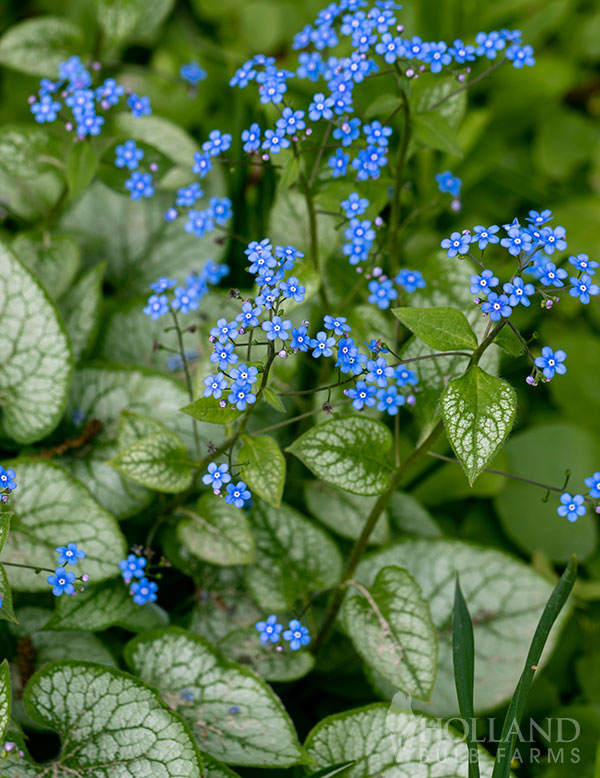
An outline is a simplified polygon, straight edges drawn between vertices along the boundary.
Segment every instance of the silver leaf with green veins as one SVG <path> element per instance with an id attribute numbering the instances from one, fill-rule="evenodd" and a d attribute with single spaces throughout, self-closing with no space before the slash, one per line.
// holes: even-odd
<path id="1" fill-rule="evenodd" d="M 148 488 L 165 493 L 177 493 L 189 488 L 192 482 L 192 473 L 188 460 L 187 450 L 183 441 L 175 433 L 165 430 L 151 434 L 134 442 L 121 452 L 108 463 L 122 474 Z"/>
<path id="2" fill-rule="evenodd" d="M 72 360 L 69 342 L 65 329 L 50 299 L 31 273 L 22 265 L 6 247 L 0 244 L 0 329 L 9 347 L 3 357 L 0 375 L 0 390 L 2 410 L 2 426 L 6 434 L 21 443 L 31 443 L 43 438 L 56 427 L 64 410 L 72 369 Z"/>
<path id="3" fill-rule="evenodd" d="M 10 682 L 10 675 L 8 661 L 5 659 L 0 665 L 0 742 L 3 742 L 4 734 L 9 722 L 11 697 Z"/>
<path id="4" fill-rule="evenodd" d="M 284 486 L 286 469 L 285 460 L 277 443 L 269 436 L 260 436 L 242 435 L 241 440 L 243 444 L 238 454 L 238 461 L 242 467 L 241 476 L 253 493 L 265 500 L 275 507 L 279 507 Z"/>
<path id="5" fill-rule="evenodd" d="M 227 660 L 202 639 L 181 629 L 171 628 L 135 638 L 125 648 L 126 660 L 136 674 L 160 690 L 164 700 L 186 720 L 203 749 L 213 756 L 235 765 L 286 767 L 301 762 L 303 754 L 291 721 L 281 703 L 269 687 L 252 672 Z M 236 706 L 236 712 L 229 711 L 232 706 Z"/>

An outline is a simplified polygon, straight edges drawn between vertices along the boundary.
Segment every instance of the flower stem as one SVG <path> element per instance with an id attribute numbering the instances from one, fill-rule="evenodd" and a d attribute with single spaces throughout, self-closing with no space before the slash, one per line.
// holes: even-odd
<path id="1" fill-rule="evenodd" d="M 402 90 L 402 108 L 404 119 L 403 135 L 398 152 L 396 167 L 395 180 L 391 206 L 388 243 L 389 251 L 389 261 L 390 271 L 393 275 L 397 270 L 398 233 L 399 235 L 401 200 L 401 192 L 403 184 L 404 172 L 410 137 L 410 108 L 408 98 L 405 92 Z"/>
<path id="2" fill-rule="evenodd" d="M 179 351 L 184 369 L 187 390 L 190 402 L 194 401 L 193 387 L 189 365 L 185 352 L 182 333 L 177 314 L 172 308 L 169 309 L 173 319 L 178 341 Z M 197 421 L 193 418 L 193 431 L 196 450 L 199 458 L 201 455 L 201 447 Z"/>

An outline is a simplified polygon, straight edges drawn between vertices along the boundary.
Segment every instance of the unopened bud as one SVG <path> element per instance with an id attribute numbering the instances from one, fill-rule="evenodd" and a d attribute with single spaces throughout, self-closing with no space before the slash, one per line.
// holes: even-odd
<path id="1" fill-rule="evenodd" d="M 285 349 L 283 349 L 279 351 L 278 356 L 283 359 L 287 359 L 287 353 Z"/>

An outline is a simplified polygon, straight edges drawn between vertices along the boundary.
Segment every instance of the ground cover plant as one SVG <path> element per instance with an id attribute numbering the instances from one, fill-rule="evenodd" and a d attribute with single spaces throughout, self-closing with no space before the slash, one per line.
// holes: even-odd
<path id="1" fill-rule="evenodd" d="M 0 16 L 0 325 L 3 344 L 0 383 L 0 778 L 302 776 L 487 778 L 600 776 L 598 647 L 600 469 L 597 329 L 599 318 L 597 83 L 593 72 L 600 18 L 592 4 L 574 2 L 436 3 L 348 0 L 331 3 L 221 0 L 41 0 L 7 4 Z"/>

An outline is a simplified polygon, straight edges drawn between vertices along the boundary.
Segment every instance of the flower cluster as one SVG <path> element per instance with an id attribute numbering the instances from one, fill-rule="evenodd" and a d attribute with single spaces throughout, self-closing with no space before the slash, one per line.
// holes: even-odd
<path id="1" fill-rule="evenodd" d="M 4 503 L 8 502 L 10 493 L 17 488 L 16 478 L 16 474 L 14 470 L 9 468 L 8 470 L 1 466 L 0 467 L 0 500 Z"/>
<path id="2" fill-rule="evenodd" d="M 199 301 L 208 293 L 209 285 L 217 285 L 229 272 L 228 265 L 218 264 L 208 260 L 199 274 L 192 273 L 186 278 L 185 285 L 177 285 L 177 281 L 163 276 L 149 286 L 154 292 L 149 298 L 143 312 L 153 320 L 157 320 L 171 311 L 186 314 L 193 310 L 197 310 L 199 306 Z M 174 289 L 172 298 L 166 293 Z"/>
<path id="3" fill-rule="evenodd" d="M 121 571 L 121 575 L 125 583 L 129 588 L 129 593 L 132 597 L 135 604 L 142 605 L 148 602 L 156 602 L 158 586 L 154 581 L 150 581 L 146 576 L 146 567 L 147 561 L 145 557 L 130 553 L 126 559 L 119 562 L 119 567 Z"/>
<path id="4" fill-rule="evenodd" d="M 127 140 L 122 144 L 115 147 L 115 166 L 118 168 L 126 168 L 132 172 L 130 177 L 125 182 L 125 187 L 129 190 L 131 199 L 135 201 L 143 197 L 150 198 L 154 195 L 154 184 L 152 175 L 158 168 L 155 163 L 151 163 L 150 168 L 151 172 L 144 173 L 138 170 L 139 165 L 144 156 L 144 151 L 136 146 L 135 140 Z"/>
<path id="5" fill-rule="evenodd" d="M 506 237 L 500 237 L 500 226 L 494 224 L 488 227 L 477 225 L 473 229 L 454 232 L 440 244 L 450 258 L 468 256 L 478 267 L 479 271 L 470 277 L 470 290 L 484 315 L 494 322 L 508 319 L 519 305 L 529 308 L 533 295 L 540 294 L 542 308 L 548 309 L 558 302 L 560 290 L 564 289 L 569 270 L 547 259 L 557 251 L 562 253 L 567 247 L 565 227 L 560 226 L 552 227 L 547 224 L 554 219 L 549 208 L 539 212 L 532 209 L 526 218 L 526 225 L 521 225 L 517 218 L 502 227 Z M 569 295 L 576 298 L 583 304 L 589 304 L 591 297 L 600 294 L 600 287 L 591 280 L 599 264 L 584 254 L 568 257 L 568 263 L 575 269 L 571 271 Z M 541 356 L 535 358 L 532 374 L 526 380 L 533 386 L 540 380 L 550 381 L 556 373 L 560 375 L 566 373 L 565 351 L 544 346 Z M 485 248 L 498 243 L 515 259 L 516 267 L 510 279 L 500 287 L 500 280 L 491 269 L 485 267 L 483 260 Z M 472 254 L 472 247 L 476 244 L 481 253 L 479 259 Z M 533 282 L 528 281 L 522 276 L 530 276 Z"/>
<path id="6" fill-rule="evenodd" d="M 256 628 L 260 634 L 260 640 L 263 644 L 278 643 L 281 637 L 286 641 L 288 641 L 291 649 L 295 651 L 299 650 L 301 647 L 309 644 L 311 639 L 308 628 L 302 625 L 299 620 L 293 619 L 290 621 L 287 630 L 283 630 L 283 625 L 277 622 L 277 615 L 271 615 L 264 621 L 260 621 L 255 624 Z"/>
<path id="7" fill-rule="evenodd" d="M 462 180 L 447 170 L 440 173 L 435 176 L 438 186 L 439 191 L 443 194 L 446 193 L 450 194 L 454 198 L 451 203 L 451 210 L 458 213 L 461 209 L 461 203 L 460 196 L 462 185 Z"/>
<path id="8" fill-rule="evenodd" d="M 71 116 L 66 116 L 65 127 L 67 131 L 75 130 L 77 136 L 81 139 L 89 135 L 98 136 L 106 119 L 100 112 L 105 112 L 118 105 L 122 98 L 127 94 L 126 102 L 133 116 L 137 117 L 152 114 L 149 98 L 136 95 L 117 83 L 114 78 L 109 78 L 93 89 L 93 76 L 76 55 L 59 65 L 59 76 L 57 82 L 45 78 L 41 80 L 38 95 L 29 97 L 30 109 L 38 123 L 50 123 L 56 121 L 61 111 L 69 111 Z M 92 63 L 91 71 L 99 71 L 100 63 Z"/>
<path id="9" fill-rule="evenodd" d="M 56 548 L 58 566 L 56 568 L 53 575 L 48 576 L 47 582 L 52 588 L 52 593 L 57 597 L 63 594 L 76 596 L 76 589 L 74 583 L 76 579 L 76 574 L 66 568 L 67 565 L 75 565 L 80 560 L 86 558 L 86 552 L 78 548 L 77 544 L 70 542 L 65 546 L 61 546 Z M 89 576 L 83 574 L 80 580 L 84 583 L 89 582 Z"/>
<path id="10" fill-rule="evenodd" d="M 561 495 L 560 500 L 561 504 L 557 509 L 558 516 L 566 517 L 569 522 L 574 522 L 580 517 L 586 514 L 587 510 L 586 506 L 586 502 L 594 506 L 596 513 L 600 513 L 600 472 L 595 472 L 592 476 L 585 478 L 585 484 L 588 488 L 587 495 L 577 494 L 572 495 L 566 491 Z"/>
<path id="11" fill-rule="evenodd" d="M 225 500 L 226 504 L 230 504 L 237 508 L 249 507 L 251 503 L 251 493 L 244 481 L 239 481 L 236 483 L 231 483 L 232 477 L 229 471 L 229 465 L 225 463 L 218 465 L 214 461 L 208 464 L 207 472 L 203 476 L 202 480 L 204 484 L 212 487 L 215 495 L 220 495 L 224 485 L 225 487 Z M 234 390 L 233 385 L 231 390 L 243 394 L 245 390 L 241 384 Z"/>
<path id="12" fill-rule="evenodd" d="M 376 305 L 383 310 L 389 308 L 391 301 L 398 299 L 398 292 L 394 287 L 392 282 L 383 272 L 381 268 L 375 267 L 372 272 L 373 280 L 369 281 L 368 288 L 370 295 L 368 299 L 370 303 Z M 413 293 L 417 290 L 425 287 L 426 283 L 419 271 L 414 270 L 402 269 L 394 279 L 395 284 L 409 294 Z"/>

